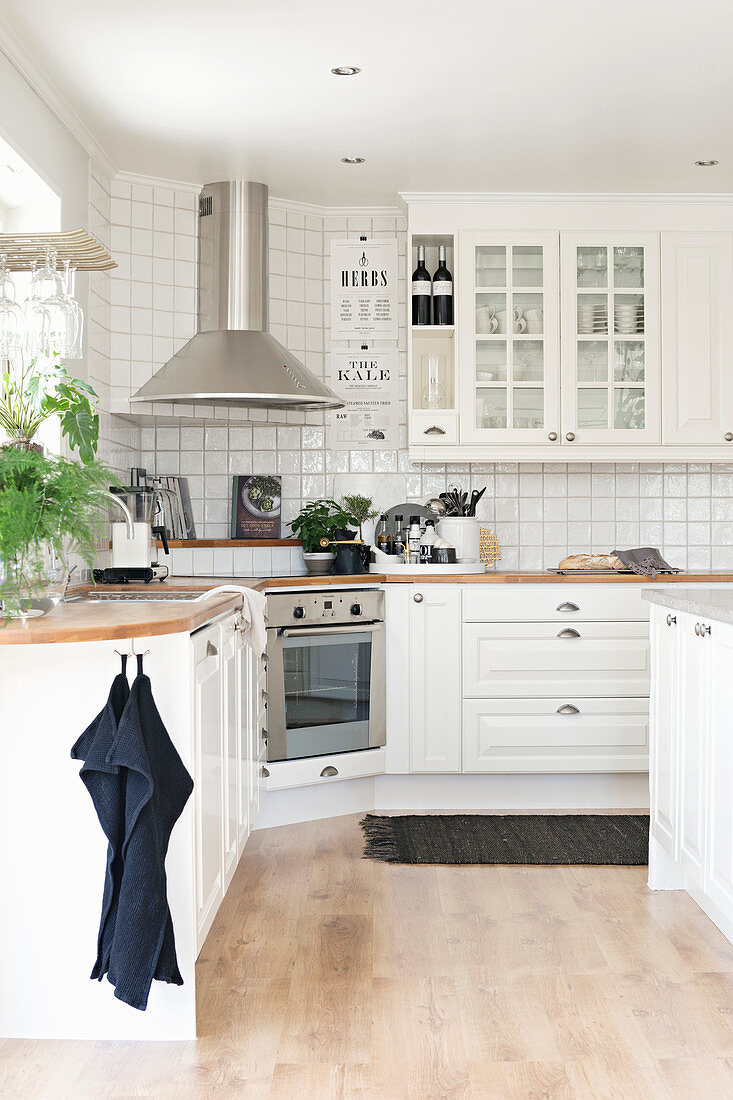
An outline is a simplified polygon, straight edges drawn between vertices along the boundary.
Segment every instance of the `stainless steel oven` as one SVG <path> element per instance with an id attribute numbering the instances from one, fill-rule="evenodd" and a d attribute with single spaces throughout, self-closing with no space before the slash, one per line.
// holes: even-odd
<path id="1" fill-rule="evenodd" d="M 276 761 L 359 750 L 385 744 L 385 654 L 384 593 L 378 590 L 349 588 L 326 591 L 309 591 L 269 594 L 267 598 L 267 698 L 268 761 Z"/>

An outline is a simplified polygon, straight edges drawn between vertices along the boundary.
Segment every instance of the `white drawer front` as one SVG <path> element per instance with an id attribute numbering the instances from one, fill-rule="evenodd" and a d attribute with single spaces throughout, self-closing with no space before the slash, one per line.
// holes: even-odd
<path id="1" fill-rule="evenodd" d="M 464 702 L 463 727 L 463 772 L 551 772 L 646 771 L 648 767 L 648 701 L 643 699 L 575 698 L 562 699 L 468 700 Z M 557 713 L 562 706 L 565 713 Z"/>
<path id="2" fill-rule="evenodd" d="M 366 750 L 286 761 L 268 763 L 266 766 L 270 774 L 267 784 L 269 790 L 274 790 L 334 782 L 384 773 L 385 750 L 381 747 Z"/>
<path id="3" fill-rule="evenodd" d="M 464 589 L 463 612 L 464 621 L 531 621 L 572 622 L 576 620 L 633 620 L 648 621 L 650 605 L 641 599 L 642 585 L 637 583 L 577 584 L 564 583 L 549 584 L 467 584 Z"/>
<path id="4" fill-rule="evenodd" d="M 574 693 L 586 696 L 648 695 L 650 686 L 650 650 L 647 624 L 638 622 L 581 622 L 556 624 L 540 623 L 466 623 L 463 628 L 463 693 L 465 697 L 477 696 L 490 697 L 545 696 L 556 697 Z"/>

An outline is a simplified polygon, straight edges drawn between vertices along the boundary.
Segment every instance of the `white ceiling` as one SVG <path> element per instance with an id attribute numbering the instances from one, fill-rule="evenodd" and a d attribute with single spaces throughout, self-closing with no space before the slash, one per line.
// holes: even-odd
<path id="1" fill-rule="evenodd" d="M 601 192 L 733 192 L 733 10 L 729 0 L 382 0 L 152 0 L 128 0 L 114 5 L 94 0 L 2 0 L 2 19 L 122 170 L 185 180 L 208 181 L 237 176 L 269 183 L 272 195 L 328 204 L 393 204 L 398 191 Z M 342 64 L 359 65 L 361 74 L 351 79 L 332 76 L 329 68 Z M 366 156 L 367 164 L 350 167 L 339 162 L 347 153 Z M 718 168 L 694 168 L 693 161 L 718 158 Z"/>

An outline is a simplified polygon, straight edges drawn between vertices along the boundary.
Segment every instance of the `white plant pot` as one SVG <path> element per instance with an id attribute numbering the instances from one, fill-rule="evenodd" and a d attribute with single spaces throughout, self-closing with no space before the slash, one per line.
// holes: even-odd
<path id="1" fill-rule="evenodd" d="M 308 552 L 302 551 L 303 559 L 309 574 L 314 575 L 325 575 L 331 572 L 335 558 L 334 554 L 330 551 L 324 552 Z"/>

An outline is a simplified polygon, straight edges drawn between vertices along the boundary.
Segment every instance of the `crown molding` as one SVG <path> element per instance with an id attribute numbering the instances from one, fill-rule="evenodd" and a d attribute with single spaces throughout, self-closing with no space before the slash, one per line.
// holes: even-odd
<path id="1" fill-rule="evenodd" d="M 50 111 L 80 146 L 103 170 L 109 176 L 114 176 L 116 167 L 107 151 L 94 136 L 76 112 L 56 88 L 4 20 L 0 19 L 0 51 Z"/>
<path id="2" fill-rule="evenodd" d="M 269 205 L 277 209 L 319 216 L 356 217 L 393 217 L 402 216 L 403 210 L 396 204 L 392 206 L 334 206 L 323 204 L 315 204 L 270 196 Z"/>
<path id="3" fill-rule="evenodd" d="M 183 181 L 124 171 L 116 171 L 113 176 L 114 180 L 136 185 L 142 185 L 168 189 L 198 195 L 204 185 L 197 182 Z"/>
<path id="4" fill-rule="evenodd" d="M 452 203 L 456 204 L 487 203 L 503 204 L 512 203 L 585 203 L 600 204 L 604 203 L 625 204 L 733 204 L 733 193 L 566 193 L 552 192 L 546 193 L 452 192 L 399 192 L 399 198 L 405 205 L 425 203 Z"/>

